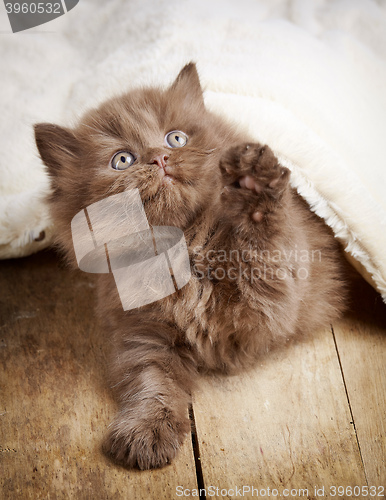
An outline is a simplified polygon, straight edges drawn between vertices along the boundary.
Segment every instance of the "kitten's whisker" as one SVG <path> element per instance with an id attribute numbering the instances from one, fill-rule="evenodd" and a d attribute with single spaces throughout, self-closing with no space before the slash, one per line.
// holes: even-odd
<path id="1" fill-rule="evenodd" d="M 104 193 L 106 196 L 111 195 L 111 194 L 120 190 L 120 188 L 124 188 L 125 186 L 124 178 L 122 177 L 120 177 L 113 182 Z"/>

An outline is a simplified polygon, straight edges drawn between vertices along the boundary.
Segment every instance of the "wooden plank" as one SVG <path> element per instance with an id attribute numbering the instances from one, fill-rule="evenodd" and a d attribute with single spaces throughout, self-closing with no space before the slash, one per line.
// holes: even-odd
<path id="1" fill-rule="evenodd" d="M 324 486 L 326 496 L 332 486 L 367 485 L 353 426 L 331 329 L 316 333 L 312 339 L 289 347 L 284 351 L 272 353 L 261 361 L 255 369 L 239 376 L 219 378 L 206 378 L 195 397 L 194 410 L 205 486 L 214 485 L 231 491 L 226 498 L 236 498 L 235 485 L 278 490 L 276 496 L 271 494 L 271 498 L 280 498 L 285 489 L 307 489 L 309 498 L 319 498 L 315 493 L 315 488 Z M 295 498 L 302 498 L 304 494 L 298 494 Z"/>
<path id="2" fill-rule="evenodd" d="M 386 486 L 386 307 L 381 301 L 380 297 L 375 297 L 371 309 L 367 308 L 366 315 L 354 315 L 334 325 L 334 332 L 351 408 L 367 479 L 369 485 L 378 486 Z"/>
<path id="3" fill-rule="evenodd" d="M 1 499 L 48 499 L 65 498 L 88 499 L 152 498 L 167 499 L 174 497 L 177 486 L 183 481 L 190 488 L 196 488 L 195 466 L 190 436 L 173 464 L 163 469 L 148 472 L 130 471 L 115 465 L 105 458 L 100 449 L 103 436 L 115 410 L 105 376 L 105 348 L 109 338 L 97 326 L 93 311 L 95 290 L 92 276 L 64 269 L 57 257 L 50 251 L 28 258 L 0 263 L 0 377 L 2 393 L 0 397 L 0 421 Z"/>

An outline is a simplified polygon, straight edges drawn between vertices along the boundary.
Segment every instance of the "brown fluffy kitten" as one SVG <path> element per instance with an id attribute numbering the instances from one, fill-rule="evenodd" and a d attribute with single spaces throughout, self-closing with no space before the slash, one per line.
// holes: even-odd
<path id="1" fill-rule="evenodd" d="M 73 216 L 90 204 L 127 189 L 139 189 L 149 223 L 153 226 L 177 226 L 184 231 L 191 262 L 192 276 L 188 284 L 176 293 L 154 303 L 129 311 L 123 311 L 113 277 L 109 274 L 99 276 L 98 312 L 105 325 L 106 337 L 115 339 L 112 366 L 112 384 L 121 409 L 111 426 L 105 447 L 112 457 L 129 467 L 145 469 L 164 466 L 174 457 L 190 427 L 187 410 L 198 371 L 218 370 L 232 372 L 251 365 L 259 355 L 301 333 L 315 329 L 337 317 L 342 311 L 345 300 L 343 264 L 338 245 L 330 231 L 289 187 L 289 171 L 280 165 L 269 147 L 256 144 L 221 118 L 206 110 L 195 64 L 187 64 L 170 87 L 165 90 L 154 88 L 134 90 L 87 113 L 76 128 L 72 130 L 49 124 L 40 124 L 35 127 L 37 147 L 51 177 L 52 195 L 49 201 L 57 229 L 58 241 L 70 261 L 76 266 L 70 226 Z M 125 170 L 114 170 L 111 160 L 117 152 L 131 152 L 133 163 Z M 164 143 L 164 138 L 171 131 L 181 131 L 171 144 Z"/>

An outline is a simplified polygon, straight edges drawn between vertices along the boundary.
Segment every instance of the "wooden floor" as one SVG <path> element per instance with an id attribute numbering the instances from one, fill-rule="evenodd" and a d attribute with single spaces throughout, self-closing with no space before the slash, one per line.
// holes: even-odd
<path id="1" fill-rule="evenodd" d="M 272 354 L 259 362 L 254 370 L 238 377 L 214 377 L 202 379 L 200 390 L 195 394 L 191 417 L 197 429 L 187 440 L 176 461 L 164 469 L 146 472 L 128 471 L 109 462 L 100 451 L 101 441 L 115 408 L 105 381 L 107 339 L 97 325 L 93 312 L 95 290 L 93 277 L 85 273 L 67 271 L 53 252 L 43 252 L 30 258 L 0 262 L 0 499 L 167 499 L 194 496 L 198 487 L 207 487 L 206 498 L 264 498 L 383 498 L 386 477 L 386 309 L 375 295 L 363 292 L 358 312 L 315 334 L 312 339 Z M 351 491 L 354 486 L 370 488 L 368 497 L 357 489 Z"/>

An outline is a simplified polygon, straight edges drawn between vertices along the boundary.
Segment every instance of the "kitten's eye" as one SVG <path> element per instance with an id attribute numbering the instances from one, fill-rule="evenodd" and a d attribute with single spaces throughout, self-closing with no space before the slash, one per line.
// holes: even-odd
<path id="1" fill-rule="evenodd" d="M 115 154 L 111 161 L 111 167 L 116 170 L 121 171 L 121 170 L 125 170 L 131 166 L 136 160 L 136 158 L 132 153 L 124 151 L 122 151 Z"/>
<path id="2" fill-rule="evenodd" d="M 168 133 L 165 137 L 165 141 L 168 146 L 172 148 L 179 148 L 185 146 L 187 143 L 188 138 L 186 134 L 184 132 L 175 130 Z"/>

